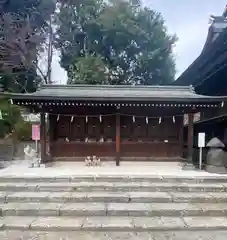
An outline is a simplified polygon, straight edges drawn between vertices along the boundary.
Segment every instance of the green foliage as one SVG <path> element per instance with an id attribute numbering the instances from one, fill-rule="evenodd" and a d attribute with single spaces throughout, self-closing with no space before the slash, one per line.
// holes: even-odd
<path id="1" fill-rule="evenodd" d="M 31 27 L 37 30 L 40 31 L 43 30 L 41 29 L 47 26 L 46 21 L 53 12 L 55 8 L 55 1 L 53 0 L 5 0 L 1 9 L 3 13 L 15 13 L 25 18 L 29 17 L 30 24 L 33 26 Z"/>
<path id="2" fill-rule="evenodd" d="M 114 0 L 110 1 L 98 0 L 61 0 L 56 18 L 57 33 L 56 42 L 56 47 L 61 51 L 61 65 L 67 72 L 70 79 L 69 83 L 78 83 L 78 77 L 83 77 L 79 80 L 85 83 L 89 82 L 94 83 L 125 84 L 167 84 L 174 80 L 175 72 L 175 64 L 172 52 L 172 48 L 177 38 L 168 34 L 162 16 L 158 13 L 146 7 L 142 7 L 140 0 Z M 105 65 L 106 72 L 108 72 L 108 80 L 106 80 L 106 74 L 104 74 L 102 79 L 97 82 L 97 76 L 90 81 L 87 78 L 88 74 L 81 74 L 81 68 L 77 66 L 85 63 L 82 72 L 89 72 L 89 69 L 85 70 L 86 66 L 94 70 L 97 66 L 97 61 L 93 61 L 96 57 L 102 61 L 101 65 Z M 88 60 L 83 60 L 80 58 L 88 58 Z M 95 66 L 91 67 L 92 62 Z"/>
<path id="3" fill-rule="evenodd" d="M 17 141 L 26 141 L 31 140 L 32 132 L 32 124 L 30 122 L 20 121 L 16 123 L 14 127 L 15 131 L 14 136 L 15 139 L 16 137 Z"/>
<path id="4" fill-rule="evenodd" d="M 21 93 L 32 92 L 36 91 L 38 84 L 42 83 L 41 82 L 41 78 L 36 74 L 36 72 L 34 68 L 29 69 L 31 70 L 22 69 L 18 71 L 8 72 L 10 73 L 4 72 L 0 73 L 0 83 L 4 91 L 11 92 Z"/>
<path id="5" fill-rule="evenodd" d="M 31 138 L 31 124 L 27 122 L 25 122 L 21 114 L 21 109 L 19 106 L 10 104 L 9 99 L 5 98 L 4 99 L 0 99 L 0 107 L 3 119 L 0 120 L 0 127 L 1 125 L 0 133 L 0 137 L 10 137 L 14 143 L 22 140 L 27 140 Z"/>
<path id="6" fill-rule="evenodd" d="M 83 83 L 84 84 L 108 84 L 108 79 L 107 68 L 106 70 L 105 64 L 99 56 L 87 56 L 89 57 L 83 58 L 84 57 L 79 58 L 73 67 L 74 67 L 73 76 L 69 79 L 68 83 L 72 83 L 77 84 Z M 82 82 L 80 81 L 83 80 Z"/>

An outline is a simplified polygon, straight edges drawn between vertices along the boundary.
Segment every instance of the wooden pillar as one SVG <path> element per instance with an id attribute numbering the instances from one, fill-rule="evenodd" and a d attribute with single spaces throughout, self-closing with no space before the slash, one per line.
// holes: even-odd
<path id="1" fill-rule="evenodd" d="M 184 118 L 182 117 L 180 117 L 179 123 L 180 127 L 179 136 L 180 152 L 180 157 L 183 157 L 184 153 Z M 177 123 L 178 125 L 178 120 Z"/>
<path id="2" fill-rule="evenodd" d="M 120 114 L 118 113 L 116 113 L 116 166 L 119 166 L 120 164 L 120 149 L 121 141 L 120 137 L 121 139 L 120 134 Z"/>
<path id="3" fill-rule="evenodd" d="M 48 114 L 47 123 L 46 127 L 48 128 L 46 129 L 47 135 L 47 149 L 48 157 L 48 161 L 52 161 L 52 145 L 53 133 L 53 123 L 51 124 L 51 119 L 52 121 L 50 114 Z M 51 126 L 52 126 L 51 128 L 50 126 Z"/>
<path id="4" fill-rule="evenodd" d="M 40 121 L 40 137 L 41 153 L 41 163 L 45 163 L 46 161 L 46 129 L 45 114 L 44 112 L 41 112 Z"/>
<path id="5" fill-rule="evenodd" d="M 188 160 L 188 162 L 191 162 L 192 164 L 193 148 L 193 140 L 194 136 L 193 121 L 193 115 L 194 114 L 190 113 L 188 115 L 188 137 L 187 141 L 188 149 L 187 153 L 188 152 L 187 156 Z"/>

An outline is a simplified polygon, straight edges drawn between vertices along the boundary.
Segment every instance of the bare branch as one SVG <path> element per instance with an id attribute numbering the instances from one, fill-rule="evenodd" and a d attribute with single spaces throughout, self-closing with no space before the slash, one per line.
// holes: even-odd
<path id="1" fill-rule="evenodd" d="M 21 87 L 26 94 L 27 92 L 27 81 L 26 79 L 25 86 L 23 86 L 19 81 L 18 83 L 17 79 L 15 79 L 15 83 Z"/>

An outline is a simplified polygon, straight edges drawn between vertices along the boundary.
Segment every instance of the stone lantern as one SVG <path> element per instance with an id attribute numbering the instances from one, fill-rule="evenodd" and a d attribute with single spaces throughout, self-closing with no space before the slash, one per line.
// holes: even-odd
<path id="1" fill-rule="evenodd" d="M 209 148 L 207 155 L 206 162 L 206 171 L 212 173 L 227 173 L 225 166 L 225 159 L 226 155 L 224 150 L 225 146 L 225 144 L 217 138 L 215 138 L 217 137 L 213 138 L 207 143 L 207 147 Z"/>

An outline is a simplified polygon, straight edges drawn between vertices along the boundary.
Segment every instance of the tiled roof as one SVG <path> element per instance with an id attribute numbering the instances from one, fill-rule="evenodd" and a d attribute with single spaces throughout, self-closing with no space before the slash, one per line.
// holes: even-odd
<path id="1" fill-rule="evenodd" d="M 197 100 L 209 102 L 216 99 L 208 96 L 199 95 L 195 93 L 193 87 L 177 86 L 145 86 L 115 85 L 43 85 L 37 92 L 29 94 L 16 94 L 12 96 L 13 99 L 48 100 L 84 100 L 111 101 L 115 100 L 126 101 L 187 101 L 197 101 Z"/>

